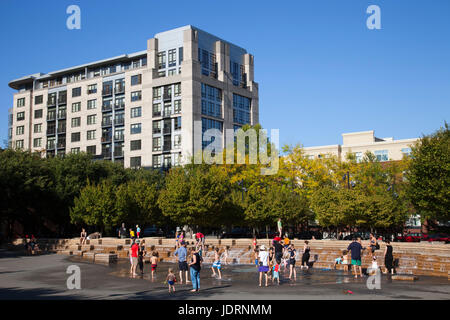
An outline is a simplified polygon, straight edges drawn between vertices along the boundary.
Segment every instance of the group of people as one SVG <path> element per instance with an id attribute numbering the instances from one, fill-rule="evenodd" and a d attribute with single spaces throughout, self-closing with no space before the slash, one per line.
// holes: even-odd
<path id="1" fill-rule="evenodd" d="M 289 280 L 296 279 L 296 267 L 295 269 L 297 254 L 297 250 L 286 234 L 285 238 L 275 237 L 272 242 L 272 246 L 268 248 L 264 245 L 258 246 L 256 236 L 252 242 L 255 260 L 255 264 L 258 269 L 259 275 L 259 286 L 262 286 L 263 275 L 265 279 L 265 286 L 268 286 L 268 280 L 271 279 L 273 284 L 276 280 L 280 284 L 280 273 L 282 266 L 285 271 L 289 268 Z M 302 252 L 301 269 L 309 269 L 310 249 L 309 242 L 305 240 Z"/>
<path id="2" fill-rule="evenodd" d="M 25 241 L 24 246 L 27 254 L 30 255 L 34 254 L 35 252 L 35 251 L 39 250 L 39 246 L 37 240 L 34 235 L 30 235 L 32 236 L 30 237 L 27 235 L 25 235 Z"/>
<path id="3" fill-rule="evenodd" d="M 366 248 L 362 246 L 362 242 L 360 237 L 353 239 L 352 243 L 348 246 L 347 250 L 344 250 L 341 256 L 335 259 L 335 269 L 337 264 L 341 264 L 344 265 L 344 271 L 348 271 L 349 262 L 348 259 L 348 253 L 350 252 L 351 259 L 351 263 L 356 279 L 358 276 L 362 277 L 362 269 L 361 265 L 362 257 L 363 252 Z M 384 253 L 384 257 L 385 273 L 395 273 L 394 264 L 393 249 L 391 244 L 389 240 L 385 240 L 386 246 Z M 380 247 L 377 240 L 373 234 L 371 233 L 369 243 L 369 254 L 372 260 L 372 263 L 370 269 L 375 270 L 379 269 L 376 256 L 375 251 L 380 249 Z"/>
<path id="4" fill-rule="evenodd" d="M 120 228 L 119 227 L 118 236 L 119 238 L 124 239 L 128 237 L 129 234 L 129 238 L 134 239 L 139 239 L 141 235 L 141 229 L 138 224 L 137 226 L 136 224 L 136 232 L 134 229 L 130 228 L 127 235 L 127 230 L 124 223 L 123 222 Z"/>

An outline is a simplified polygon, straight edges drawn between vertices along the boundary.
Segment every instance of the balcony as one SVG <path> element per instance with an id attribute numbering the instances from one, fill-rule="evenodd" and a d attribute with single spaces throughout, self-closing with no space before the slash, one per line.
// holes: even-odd
<path id="1" fill-rule="evenodd" d="M 54 127 L 50 128 L 47 128 L 47 135 L 55 135 L 56 133 L 56 128 Z"/>
<path id="2" fill-rule="evenodd" d="M 55 148 L 55 143 L 53 142 L 48 142 L 47 145 L 47 150 L 54 150 Z"/>
<path id="3" fill-rule="evenodd" d="M 111 149 L 104 149 L 106 150 L 102 150 L 101 157 L 104 159 L 111 159 L 112 157 L 111 153 Z"/>
<path id="4" fill-rule="evenodd" d="M 169 92 L 164 92 L 163 96 L 163 100 L 166 101 L 170 101 L 171 99 L 171 93 Z"/>
<path id="5" fill-rule="evenodd" d="M 114 152 L 114 157 L 117 158 L 124 157 L 124 153 L 123 149 L 115 149 Z"/>
<path id="6" fill-rule="evenodd" d="M 50 113 L 52 114 L 48 114 L 47 117 L 47 121 L 55 121 L 56 119 L 56 114 L 54 113 Z"/>
<path id="7" fill-rule="evenodd" d="M 114 135 L 114 140 L 115 142 L 124 141 L 124 134 L 118 134 Z"/>
<path id="8" fill-rule="evenodd" d="M 164 144 L 163 148 L 163 152 L 170 152 L 171 148 L 170 142 L 169 144 Z"/>
<path id="9" fill-rule="evenodd" d="M 163 132 L 163 134 L 171 134 L 171 128 L 169 127 L 164 127 Z"/>
<path id="10" fill-rule="evenodd" d="M 161 128 L 153 128 L 153 134 L 160 134 L 161 132 Z"/>
<path id="11" fill-rule="evenodd" d="M 107 127 L 112 125 L 112 119 L 106 119 L 102 120 L 102 127 Z"/>
<path id="12" fill-rule="evenodd" d="M 115 110 L 120 110 L 125 108 L 125 102 L 121 101 L 122 102 L 116 102 L 115 105 Z"/>
<path id="13" fill-rule="evenodd" d="M 66 117 L 66 111 L 62 112 L 58 112 L 58 119 L 65 119 Z"/>
<path id="14" fill-rule="evenodd" d="M 57 131 L 59 135 L 61 133 L 66 133 L 66 127 L 65 126 L 63 127 L 58 127 Z"/>
<path id="15" fill-rule="evenodd" d="M 160 117 L 161 115 L 161 111 L 157 111 L 155 112 L 154 110 L 153 115 L 153 117 Z"/>
<path id="16" fill-rule="evenodd" d="M 104 143 L 111 143 L 112 139 L 112 135 L 103 135 L 101 139 L 101 142 Z"/>
<path id="17" fill-rule="evenodd" d="M 125 93 L 125 86 L 123 85 L 119 85 L 115 87 L 115 94 L 121 94 Z"/>
<path id="18" fill-rule="evenodd" d="M 63 96 L 58 98 L 58 103 L 59 105 L 64 104 L 68 103 L 67 102 L 67 100 L 66 96 Z"/>
<path id="19" fill-rule="evenodd" d="M 163 117 L 170 117 L 172 113 L 171 114 L 171 110 L 164 110 Z"/>
<path id="20" fill-rule="evenodd" d="M 117 126 L 124 125 L 124 118 L 117 118 L 119 119 L 114 119 L 114 124 Z"/>
<path id="21" fill-rule="evenodd" d="M 112 111 L 112 106 L 109 102 L 109 104 L 103 104 L 102 106 L 102 110 L 103 112 L 107 112 Z"/>
<path id="22" fill-rule="evenodd" d="M 56 99 L 54 98 L 49 98 L 47 102 L 47 106 L 56 106 Z"/>
<path id="23" fill-rule="evenodd" d="M 113 94 L 113 91 L 112 87 L 104 87 L 102 91 L 102 96 L 109 96 Z"/>
<path id="24" fill-rule="evenodd" d="M 66 145 L 66 142 L 64 141 L 62 142 L 58 142 L 57 144 L 57 148 L 60 149 L 65 149 Z"/>

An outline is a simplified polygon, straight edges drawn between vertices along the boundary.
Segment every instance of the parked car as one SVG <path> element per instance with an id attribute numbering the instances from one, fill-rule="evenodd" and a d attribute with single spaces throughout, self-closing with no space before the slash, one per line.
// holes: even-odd
<path id="1" fill-rule="evenodd" d="M 396 237 L 396 240 L 402 242 L 420 242 L 422 238 L 422 234 L 420 233 L 408 233 L 408 234 Z"/>
<path id="2" fill-rule="evenodd" d="M 344 240 L 353 240 L 351 239 L 356 238 L 360 237 L 362 241 L 363 240 L 369 240 L 370 238 L 370 232 L 357 232 L 348 235 L 344 237 Z M 375 236 L 377 239 L 376 235 Z"/>
<path id="3" fill-rule="evenodd" d="M 448 234 L 436 233 L 438 234 L 432 234 L 427 236 L 429 237 L 426 237 L 426 241 L 433 242 L 435 241 L 449 243 L 450 241 L 450 237 Z"/>
<path id="4" fill-rule="evenodd" d="M 163 237 L 164 235 L 164 233 L 161 228 L 155 227 L 148 227 L 144 229 L 142 233 L 142 237 Z"/>
<path id="5" fill-rule="evenodd" d="M 232 229 L 231 232 L 223 232 L 220 236 L 221 239 L 226 238 L 252 238 L 253 236 L 252 231 L 248 228 L 241 228 L 237 227 Z"/>

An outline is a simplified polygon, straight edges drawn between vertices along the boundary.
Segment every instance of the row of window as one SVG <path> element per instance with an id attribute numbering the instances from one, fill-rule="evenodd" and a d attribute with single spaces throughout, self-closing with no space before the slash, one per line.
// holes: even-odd
<path id="1" fill-rule="evenodd" d="M 176 83 L 176 84 L 157 87 L 153 87 L 153 100 L 159 100 L 163 99 L 164 100 L 168 100 L 172 99 L 172 88 L 173 90 L 173 96 L 176 97 L 181 97 L 181 83 Z"/>
<path id="2" fill-rule="evenodd" d="M 202 114 L 222 118 L 222 90 L 202 83 L 201 85 L 202 109 Z"/>
<path id="3" fill-rule="evenodd" d="M 167 136 L 163 138 L 161 137 L 154 137 L 153 140 L 153 151 L 162 151 L 163 147 L 162 142 L 164 142 L 164 151 L 169 151 L 171 148 L 172 143 L 171 136 Z M 174 135 L 173 146 L 173 148 L 180 148 L 181 146 L 181 135 Z"/>

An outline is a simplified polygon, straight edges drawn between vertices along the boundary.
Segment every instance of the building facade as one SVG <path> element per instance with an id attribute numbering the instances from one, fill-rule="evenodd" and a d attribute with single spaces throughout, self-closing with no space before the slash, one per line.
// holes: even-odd
<path id="1" fill-rule="evenodd" d="M 123 163 L 125 167 L 168 167 L 189 162 L 196 151 L 195 146 L 205 147 L 210 143 L 205 131 L 212 128 L 221 130 L 232 129 L 236 130 L 247 123 L 253 125 L 259 123 L 258 85 L 254 80 L 254 57 L 244 49 L 190 25 L 157 34 L 147 41 L 147 50 L 128 54 L 44 74 L 34 74 L 11 81 L 8 86 L 17 90 L 13 98 L 14 105 L 9 111 L 9 147 L 41 152 L 47 156 L 63 156 L 68 153 L 89 152 L 97 158 Z M 228 143 L 224 134 L 221 143 L 223 147 Z"/>
<path id="2" fill-rule="evenodd" d="M 323 146 L 305 147 L 304 151 L 307 156 L 311 158 L 320 158 L 329 155 L 337 156 L 341 160 L 346 160 L 349 153 L 353 153 L 355 156 L 357 161 L 361 161 L 368 150 L 376 156 L 378 160 L 382 161 L 401 160 L 404 155 L 409 155 L 411 151 L 411 147 L 418 139 L 418 138 L 395 140 L 392 137 L 388 138 L 376 138 L 373 130 L 369 131 L 346 133 L 342 134 L 343 140 L 343 145 L 329 145 Z"/>

